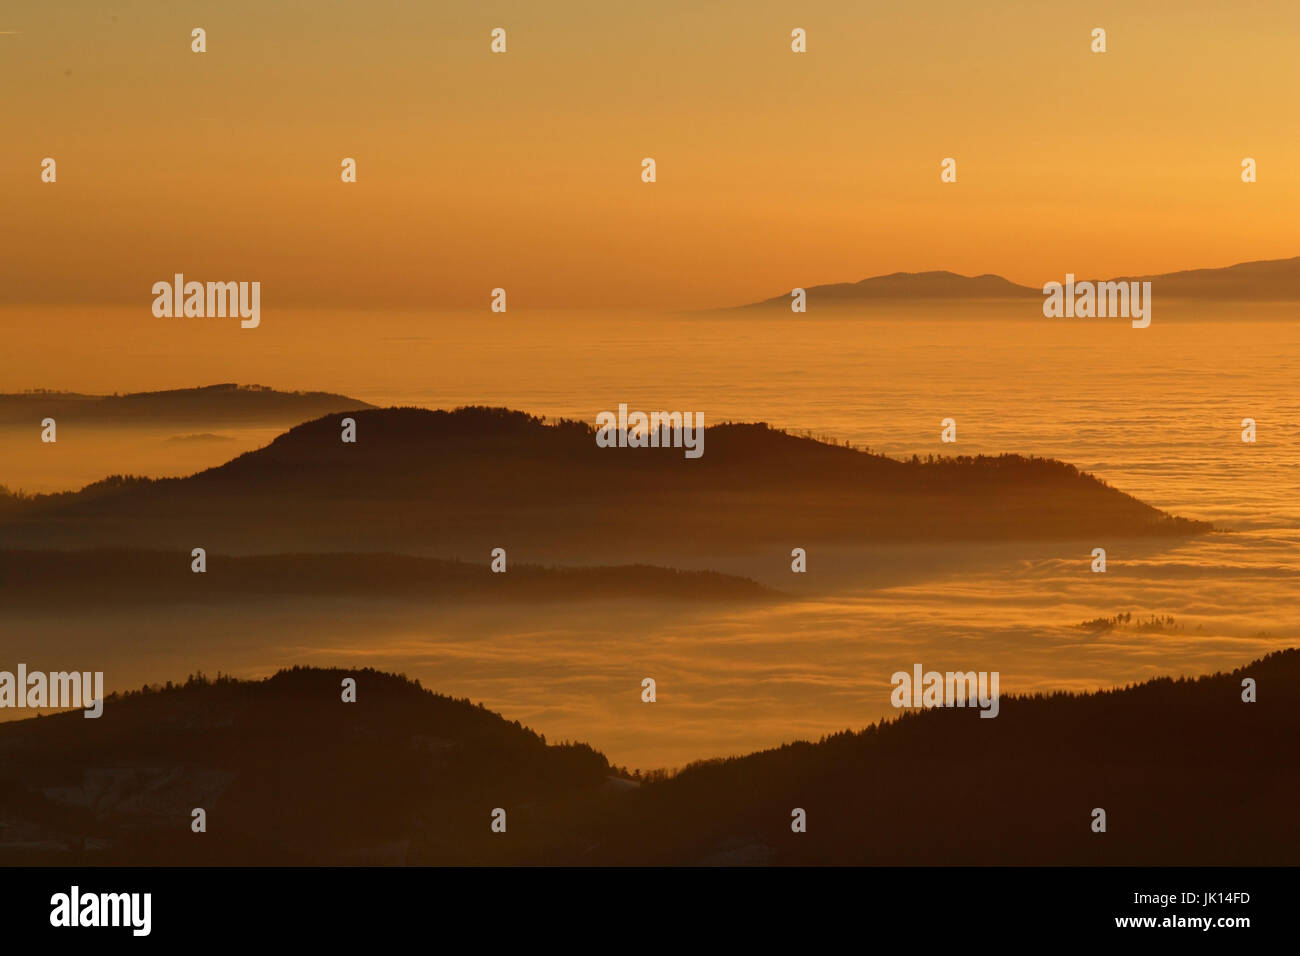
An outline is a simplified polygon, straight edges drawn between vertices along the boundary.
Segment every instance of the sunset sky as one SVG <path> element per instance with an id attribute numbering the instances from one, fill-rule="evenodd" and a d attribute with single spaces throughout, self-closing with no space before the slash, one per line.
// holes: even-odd
<path id="1" fill-rule="evenodd" d="M 7 93 L 0 165 L 0 275 L 5 303 L 150 304 L 150 285 L 179 271 L 194 279 L 261 280 L 264 305 L 486 309 L 492 287 L 506 287 L 512 309 L 568 306 L 703 307 L 743 303 L 804 286 L 902 270 L 995 272 L 1027 285 L 1077 275 L 1152 273 L 1300 255 L 1300 72 L 1295 69 L 1300 7 L 1294 0 L 1171 2 L 803 2 L 492 2 L 477 4 L 370 2 L 19 2 L 0 11 L 0 83 Z M 489 53 L 489 31 L 507 28 L 509 53 Z M 340 159 L 357 158 L 359 183 L 340 183 Z M 940 183 L 939 161 L 957 158 L 959 182 Z M 1109 53 L 1090 53 L 1090 30 L 1107 29 Z M 190 53 L 190 29 L 207 29 L 208 53 Z M 1258 184 L 1239 181 L 1244 156 L 1259 161 Z M 808 53 L 790 52 L 791 28 L 808 30 Z M 57 159 L 58 183 L 39 181 L 44 156 Z M 640 182 L 644 156 L 658 160 L 658 183 Z"/>
<path id="2" fill-rule="evenodd" d="M 610 854 L 643 841 L 667 861 L 817 860 L 891 845 L 997 864 L 1078 851 L 1086 863 L 1132 863 L 1148 829 L 1184 854 L 1300 855 L 1293 816 L 1269 772 L 1300 766 L 1279 715 L 1296 699 L 1300 546 L 1300 0 L 8 0 L 0 20 L 0 671 L 102 673 L 107 694 L 207 673 L 255 681 L 297 666 L 363 674 L 359 725 L 309 683 L 107 699 L 167 735 L 86 748 L 79 729 L 0 795 L 0 858 L 89 860 L 96 845 L 191 854 L 187 814 L 208 807 L 221 852 L 302 847 L 487 863 L 457 813 L 526 865 Z M 541 747 L 494 743 L 482 707 L 557 741 L 586 743 L 627 768 L 661 769 L 829 739 L 695 772 L 624 809 L 602 766 L 570 792 L 539 775 L 537 794 L 498 792 L 539 771 Z M 926 714 L 855 743 L 840 735 L 920 709 L 895 697 L 892 674 L 997 674 L 1001 695 L 1085 694 L 1170 678 L 1124 696 L 1011 703 L 998 721 Z M 808 311 L 792 310 L 789 290 L 929 269 L 1001 276 L 1032 289 L 1017 297 L 807 296 Z M 1288 262 L 1234 272 L 1223 288 L 1138 281 L 1120 309 L 1044 311 L 1043 283 L 1219 268 L 1266 259 Z M 709 432 L 703 448 L 606 448 L 585 430 L 622 411 L 681 415 Z M 259 291 L 255 331 L 222 309 L 155 310 L 155 286 L 177 275 Z M 372 770 L 395 760 L 393 812 L 350 785 L 336 729 Z M 0 753 L 43 747 L 51 721 L 0 705 Z M 400 674 L 447 698 L 396 723 L 404 699 L 366 668 Z M 982 794 L 940 784 L 938 753 L 997 783 Z M 1197 765 L 1206 741 L 1224 768 L 1234 739 L 1254 761 L 1240 781 Z M 328 717 L 281 775 L 302 711 L 314 699 Z M 1136 763 L 1109 743 L 1132 717 L 1145 755 Z M 490 836 L 487 810 L 509 806 L 517 841 Z M 1104 845 L 1086 822 L 1098 802 L 1116 822 Z M 789 807 L 811 810 L 812 827 L 790 844 Z M 365 754 L 352 731 L 364 723 L 390 743 Z M 959 283 L 897 281 L 868 287 L 939 290 Z M 263 722 L 262 749 L 226 757 Z M 250 711 L 250 701 L 283 688 L 283 705 Z M 490 311 L 494 288 L 507 290 L 508 314 Z M 318 801 L 293 817 L 298 791 Z"/>

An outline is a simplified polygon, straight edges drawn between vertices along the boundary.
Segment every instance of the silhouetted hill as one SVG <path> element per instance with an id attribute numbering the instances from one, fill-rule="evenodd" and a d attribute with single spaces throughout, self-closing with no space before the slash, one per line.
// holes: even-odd
<path id="1" fill-rule="evenodd" d="M 67 425 L 123 426 L 266 425 L 285 425 L 336 412 L 374 407 L 355 398 L 323 392 L 284 392 L 261 386 L 218 384 L 204 387 L 104 396 L 42 391 L 0 395 L 0 425 L 36 426 L 46 417 L 54 417 L 62 430 Z"/>
<path id="2" fill-rule="evenodd" d="M 1191 680 L 1162 679 L 1099 694 L 1003 697 L 998 718 L 982 719 L 976 709 L 927 709 L 867 728 L 741 757 L 692 765 L 674 776 L 652 775 L 638 788 L 619 781 L 605 757 L 582 744 L 551 746 L 516 722 L 373 671 L 294 669 L 259 682 L 193 680 L 183 686 L 109 698 L 98 721 L 73 712 L 0 725 L 0 863 L 541 863 L 660 864 L 738 863 L 1247 865 L 1294 864 L 1300 859 L 1300 823 L 1294 812 L 1300 765 L 1300 652 L 1292 648 L 1228 673 Z M 190 833 L 192 808 L 207 809 L 208 833 Z M 1258 703 L 1241 701 L 1243 677 L 1258 681 Z M 357 703 L 341 702 L 341 680 L 357 679 Z M 506 809 L 507 833 L 490 833 L 491 812 Z M 807 811 L 807 833 L 790 831 L 792 809 Z M 1105 834 L 1090 829 L 1097 806 L 1108 814 Z"/>
<path id="3" fill-rule="evenodd" d="M 992 273 L 968 278 L 945 270 L 916 273 L 897 273 L 867 278 L 855 283 L 838 283 L 813 286 L 806 289 L 808 304 L 838 305 L 904 301 L 1042 298 L 1042 287 L 1021 286 Z M 1092 281 L 1151 281 L 1153 295 L 1162 298 L 1245 301 L 1300 301 L 1300 257 L 1248 262 L 1225 267 L 1189 270 L 1153 275 L 1116 277 L 1104 280 L 1081 276 Z M 790 308 L 791 296 L 788 292 L 741 308 Z M 1048 277 L 1047 281 L 1064 281 L 1064 269 L 1061 275 Z"/>
<path id="4" fill-rule="evenodd" d="M 1041 290 L 1019 285 L 997 275 L 987 274 L 970 277 L 947 271 L 931 271 L 915 273 L 900 272 L 867 278 L 859 281 L 818 285 L 805 288 L 808 304 L 847 304 L 883 301 L 912 300 L 1013 299 L 1041 296 Z M 781 295 L 739 308 L 767 308 L 779 306 L 789 311 L 791 298 L 789 290 Z"/>
<path id="5" fill-rule="evenodd" d="M 687 460 L 681 448 L 598 448 L 591 425 L 568 421 L 552 423 L 505 409 L 465 408 L 453 412 L 398 408 L 356 412 L 357 443 L 340 442 L 340 417 L 331 416 L 296 426 L 268 446 L 188 478 L 151 480 L 114 478 L 68 493 L 0 503 L 0 547 L 36 550 L 54 548 L 207 549 L 214 552 L 397 551 L 481 561 L 498 545 L 525 563 L 643 562 L 652 555 L 693 556 L 775 549 L 780 554 L 813 542 L 870 543 L 905 541 L 1046 539 L 1189 534 L 1209 530 L 1206 524 L 1171 517 L 1059 461 L 1013 456 L 900 461 L 773 430 L 762 424 L 721 424 L 706 428 L 704 457 Z"/>
<path id="6" fill-rule="evenodd" d="M 693 765 L 666 782 L 646 784 L 610 817 L 602 857 L 650 863 L 686 861 L 869 864 L 951 864 L 1294 865 L 1300 861 L 1300 822 L 1293 808 L 1300 788 L 1300 650 L 1290 648 L 1232 672 L 1189 680 L 1160 679 L 1107 693 L 1002 698 L 999 717 L 985 720 L 976 709 L 950 708 L 913 712 L 887 723 L 739 758 Z M 807 833 L 791 832 L 791 811 L 798 806 L 807 812 Z M 1258 703 L 1242 702 L 1242 680 L 1257 680 Z M 1092 810 L 1106 810 L 1107 832 L 1091 832 Z"/>
<path id="7" fill-rule="evenodd" d="M 240 863 L 475 863 L 508 861 L 525 848 L 574 839 L 568 831 L 529 834 L 531 822 L 557 800 L 572 801 L 604 786 L 611 772 L 605 757 L 583 745 L 551 745 L 531 731 L 466 701 L 433 694 L 402 678 L 367 670 L 293 669 L 263 681 L 203 680 L 106 699 L 102 717 L 90 721 L 77 711 L 0 725 L 0 863 L 172 863 L 184 865 Z M 491 811 L 506 807 L 508 836 L 490 833 Z M 197 806 L 207 811 L 207 833 L 191 832 L 191 812 Z M 344 677 L 356 679 L 356 702 L 341 701 Z"/>
<path id="8" fill-rule="evenodd" d="M 134 604 L 221 603 L 241 599 L 344 596 L 377 600 L 529 602 L 624 598 L 635 595 L 661 600 L 761 600 L 778 597 L 775 592 L 751 580 L 710 571 L 686 571 L 646 565 L 568 568 L 508 563 L 506 573 L 492 573 L 487 554 L 476 564 L 392 554 L 282 554 L 243 556 L 206 554 L 206 572 L 193 573 L 189 551 L 0 551 L 0 603 L 9 608 L 63 608 Z"/>

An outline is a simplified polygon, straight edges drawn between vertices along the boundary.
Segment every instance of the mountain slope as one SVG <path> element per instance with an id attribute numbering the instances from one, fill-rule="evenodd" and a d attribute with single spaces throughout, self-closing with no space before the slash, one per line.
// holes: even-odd
<path id="1" fill-rule="evenodd" d="M 467 408 L 451 412 L 404 408 L 355 412 L 357 443 L 340 442 L 340 417 L 330 416 L 295 427 L 266 447 L 185 479 L 112 479 L 75 492 L 0 505 L 0 547 L 40 550 L 54 548 L 207 549 L 235 554 L 310 551 L 393 551 L 483 561 L 495 546 L 528 563 L 644 562 L 656 557 L 789 551 L 813 542 L 864 542 L 1047 539 L 1190 534 L 1208 530 L 1204 524 L 1171 517 L 1060 462 L 1011 456 L 901 461 L 787 434 L 758 423 L 708 426 L 703 458 L 685 459 L 682 448 L 599 448 L 590 425 L 574 422 L 549 423 L 506 409 Z"/>
<path id="2" fill-rule="evenodd" d="M 1176 681 L 1164 678 L 1124 689 L 1096 694 L 1002 697 L 999 717 L 983 720 L 975 709 L 928 709 L 864 730 L 738 758 L 693 766 L 666 782 L 647 785 L 608 824 L 615 837 L 603 850 L 613 861 L 633 858 L 645 863 L 748 859 L 775 863 L 1125 865 L 1247 865 L 1300 863 L 1300 821 L 1293 810 L 1300 789 L 1300 650 L 1290 648 L 1227 674 Z M 797 806 L 807 812 L 807 833 L 791 832 L 791 810 Z M 1258 702 L 1242 702 L 1242 679 L 1257 680 Z M 1107 811 L 1106 833 L 1091 830 L 1094 808 Z"/>
<path id="3" fill-rule="evenodd" d="M 1164 274 L 1117 278 L 1109 281 L 1151 281 L 1153 294 L 1171 298 L 1243 301 L 1300 301 L 1300 256 L 1288 259 L 1247 262 L 1227 267 L 1187 270 Z"/>
<path id="4" fill-rule="evenodd" d="M 493 808 L 508 808 L 507 826 L 525 831 L 529 817 L 558 800 L 571 801 L 599 791 L 611 773 L 606 758 L 583 745 L 549 745 L 535 733 L 468 702 L 430 693 L 400 677 L 368 670 L 293 669 L 259 682 L 201 681 L 106 699 L 102 717 L 92 721 L 75 712 L 0 725 L 0 863 L 104 863 L 205 865 L 237 863 L 502 862 L 524 849 L 570 838 L 560 830 L 505 841 L 489 830 Z M 207 812 L 207 833 L 191 832 L 191 811 L 198 806 Z M 342 679 L 356 680 L 356 702 L 342 702 Z"/>

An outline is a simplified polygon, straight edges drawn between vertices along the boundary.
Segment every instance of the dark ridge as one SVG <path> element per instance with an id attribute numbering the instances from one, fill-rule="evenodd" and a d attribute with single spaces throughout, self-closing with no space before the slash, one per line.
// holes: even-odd
<path id="1" fill-rule="evenodd" d="M 608 823 L 614 837 L 604 850 L 610 859 L 655 863 L 690 861 L 898 865 L 1295 865 L 1300 859 L 1300 825 L 1293 808 L 1300 781 L 1300 649 L 1276 652 L 1235 671 L 1192 679 L 1163 678 L 1109 692 L 1002 697 L 999 716 L 988 720 L 975 709 L 947 708 L 905 713 L 892 721 L 743 757 L 695 764 L 669 779 L 644 786 Z M 1242 680 L 1248 676 L 1258 683 L 1258 703 L 1242 702 Z M 791 833 L 791 810 L 807 810 L 807 833 Z M 1091 832 L 1092 811 L 1099 806 L 1107 812 L 1107 832 Z"/>
<path id="2" fill-rule="evenodd" d="M 431 693 L 402 677 L 369 670 L 292 669 L 262 681 L 208 680 L 198 674 L 182 685 L 153 686 L 105 700 L 103 716 L 92 722 L 76 711 L 0 725 L 0 861 L 7 864 L 168 862 L 181 865 L 264 863 L 506 862 L 509 852 L 573 838 L 567 831 L 529 837 L 530 822 L 546 814 L 552 804 L 598 792 L 612 772 L 605 757 L 583 744 L 547 744 L 544 737 L 469 702 Z M 489 814 L 496 807 L 508 808 L 508 832 L 522 831 L 513 840 L 492 839 Z M 191 810 L 198 806 L 208 811 L 208 833 L 191 833 Z M 356 703 L 342 702 L 342 680 L 356 679 Z"/>
<path id="3" fill-rule="evenodd" d="M 206 572 L 194 573 L 190 552 L 118 550 L 78 551 L 0 551 L 0 602 L 10 609 L 83 607 L 134 604 L 223 603 L 234 600 L 306 597 L 346 597 L 373 600 L 531 602 L 619 599 L 638 594 L 660 600 L 773 600 L 777 593 L 747 578 L 708 571 L 687 571 L 644 565 L 601 567 L 546 567 L 508 562 L 506 573 L 491 572 L 487 553 L 477 564 L 392 554 L 278 554 L 247 556 L 206 554 Z"/>
<path id="4" fill-rule="evenodd" d="M 675 774 L 629 777 L 585 744 L 547 745 L 543 737 L 468 702 L 430 693 L 402 677 L 370 671 L 294 669 L 259 682 L 201 678 L 107 698 L 102 718 L 89 722 L 78 711 L 0 724 L 0 864 L 53 864 L 578 863 L 630 865 L 722 863 L 840 864 L 1294 865 L 1300 857 L 1300 825 L 1293 808 L 1300 777 L 1300 650 L 1290 648 L 1233 671 L 1194 679 L 1158 679 L 1110 692 L 1002 697 L 999 717 L 984 720 L 977 709 L 949 708 L 907 713 L 892 721 L 736 758 L 694 764 Z M 507 811 L 509 840 L 491 834 L 490 813 L 498 806 Z M 209 833 L 190 833 L 190 809 L 208 810 Z M 344 677 L 357 679 L 357 703 L 340 700 Z M 807 833 L 791 832 L 791 810 L 807 811 Z M 1258 684 L 1258 703 L 1242 702 L 1242 679 Z M 1096 806 L 1107 811 L 1107 832 L 1090 829 Z"/>
<path id="5" fill-rule="evenodd" d="M 576 552 L 591 562 L 665 563 L 662 557 L 749 553 L 816 542 L 858 544 L 913 542 L 1184 536 L 1210 530 L 1207 524 L 1168 515 L 1060 461 L 1011 455 L 898 460 L 753 424 L 724 423 L 706 427 L 703 458 L 686 460 L 683 448 L 598 448 L 592 425 L 571 421 L 550 422 L 508 409 L 472 407 L 451 412 L 404 408 L 348 412 L 358 428 L 356 444 L 341 443 L 340 416 L 329 416 L 296 426 L 265 447 L 188 478 L 150 479 L 114 476 L 75 492 L 0 501 L 0 547 L 31 550 L 107 547 L 168 550 L 201 546 L 217 552 L 392 551 L 478 560 L 500 545 L 531 564 L 571 560 Z"/>
<path id="6" fill-rule="evenodd" d="M 326 392 L 285 392 L 258 385 L 219 384 L 202 387 L 102 396 L 46 391 L 0 394 L 0 425 L 37 427 L 44 417 L 54 417 L 62 430 L 67 426 L 168 426 L 213 424 L 230 426 L 243 425 L 281 425 L 311 417 L 354 409 L 375 407 L 356 399 Z"/>

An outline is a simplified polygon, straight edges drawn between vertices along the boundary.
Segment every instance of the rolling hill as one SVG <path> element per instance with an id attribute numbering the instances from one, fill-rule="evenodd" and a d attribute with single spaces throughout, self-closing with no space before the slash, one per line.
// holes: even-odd
<path id="1" fill-rule="evenodd" d="M 508 824 L 526 830 L 531 806 L 576 799 L 604 787 L 611 772 L 605 757 L 582 745 L 549 745 L 538 735 L 466 701 L 435 695 L 400 677 L 366 670 L 293 669 L 262 681 L 207 680 L 198 674 L 179 686 L 151 688 L 106 699 L 103 716 L 92 722 L 76 712 L 0 725 L 0 864 L 169 862 L 174 864 L 476 862 L 504 861 L 521 848 L 494 837 L 489 828 L 490 810 L 501 805 L 515 812 Z M 208 813 L 208 832 L 191 832 L 192 810 L 198 806 Z M 356 703 L 341 702 L 344 677 L 356 680 Z M 571 838 L 558 830 L 540 842 Z"/>
<path id="2" fill-rule="evenodd" d="M 990 721 L 963 707 L 913 711 L 894 721 L 734 759 L 696 764 L 662 784 L 648 785 L 607 824 L 613 837 L 604 849 L 610 860 L 902 865 L 1294 865 L 1300 862 L 1300 822 L 1292 809 L 1300 783 L 1300 650 L 1290 648 L 1233 671 L 1189 680 L 1165 678 L 1102 693 L 1002 696 L 1000 715 Z M 791 832 L 791 810 L 797 806 L 807 812 L 807 833 Z M 1242 702 L 1242 680 L 1248 676 L 1258 682 L 1258 702 Z M 1092 830 L 1094 808 L 1107 811 L 1105 833 Z"/>
<path id="3" fill-rule="evenodd" d="M 0 500 L 0 547 L 27 550 L 103 548 L 188 551 L 194 547 L 233 554 L 301 552 L 397 552 L 481 562 L 497 546 L 524 563 L 665 563 L 663 558 L 790 551 L 814 543 L 869 544 L 904 542 L 1081 539 L 1189 535 L 1209 530 L 1206 524 L 1170 516 L 1058 461 L 1007 456 L 903 461 L 789 434 L 758 423 L 709 425 L 703 458 L 686 459 L 681 448 L 597 448 L 591 425 L 569 421 L 549 423 L 520 412 L 477 407 L 447 411 L 401 408 L 355 411 L 357 443 L 341 442 L 340 416 L 327 416 L 295 427 L 267 446 L 190 477 L 171 479 L 110 478 L 76 492 Z"/>

